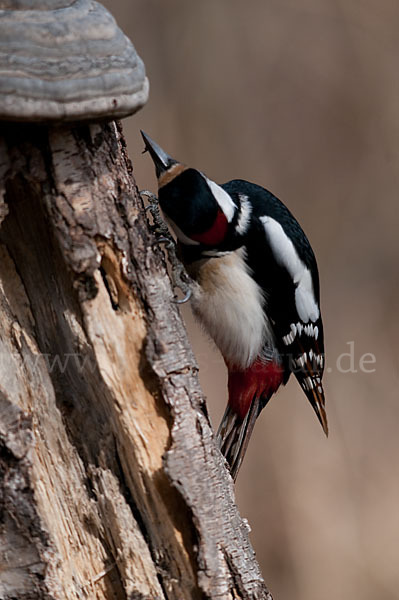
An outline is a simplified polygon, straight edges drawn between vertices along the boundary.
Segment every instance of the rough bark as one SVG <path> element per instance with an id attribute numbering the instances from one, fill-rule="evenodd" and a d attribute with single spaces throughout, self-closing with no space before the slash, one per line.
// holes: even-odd
<path id="1" fill-rule="evenodd" d="M 107 599 L 270 598 L 248 539 L 248 529 L 235 507 L 232 482 L 216 447 L 196 374 L 197 368 L 173 296 L 161 249 L 152 246 L 153 236 L 136 189 L 120 128 L 114 123 L 76 127 L 46 128 L 27 126 L 1 127 L 0 141 L 0 597 L 4 599 Z"/>

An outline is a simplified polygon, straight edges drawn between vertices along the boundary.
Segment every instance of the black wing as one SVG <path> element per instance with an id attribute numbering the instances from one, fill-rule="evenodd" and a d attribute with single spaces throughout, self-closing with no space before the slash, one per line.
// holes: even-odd
<path id="1" fill-rule="evenodd" d="M 324 367 L 324 342 L 323 327 L 320 311 L 319 277 L 316 260 L 308 239 L 297 221 L 287 208 L 272 194 L 259 186 L 238 179 L 222 186 L 233 196 L 245 194 L 250 198 L 253 212 L 251 223 L 244 242 L 247 249 L 247 264 L 252 269 L 254 278 L 265 292 L 265 310 L 272 324 L 278 348 L 284 360 L 287 374 L 286 379 L 293 372 L 313 407 L 326 435 L 328 430 L 322 379 Z"/>

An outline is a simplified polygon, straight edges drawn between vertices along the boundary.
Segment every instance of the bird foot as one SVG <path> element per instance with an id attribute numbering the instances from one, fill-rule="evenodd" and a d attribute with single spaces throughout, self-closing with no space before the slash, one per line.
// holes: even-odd
<path id="1" fill-rule="evenodd" d="M 177 245 L 161 215 L 158 199 L 152 192 L 145 190 L 140 192 L 142 198 L 148 200 L 148 203 L 144 210 L 150 212 L 153 222 L 151 228 L 156 237 L 152 245 L 157 246 L 164 243 L 167 251 L 167 256 L 170 267 L 170 276 L 173 287 L 181 290 L 184 296 L 181 300 L 175 295 L 174 303 L 182 304 L 188 301 L 192 296 L 191 285 L 192 281 L 178 257 L 176 251 Z"/>

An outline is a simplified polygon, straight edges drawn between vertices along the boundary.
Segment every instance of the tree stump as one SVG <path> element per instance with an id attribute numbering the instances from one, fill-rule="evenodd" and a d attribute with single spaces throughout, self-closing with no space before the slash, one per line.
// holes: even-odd
<path id="1" fill-rule="evenodd" d="M 248 525 L 240 518 L 234 501 L 233 484 L 214 439 L 197 376 L 197 367 L 171 289 L 162 250 L 153 244 L 154 238 L 135 184 L 120 125 L 113 123 L 55 127 L 4 124 L 0 132 L 0 597 L 4 599 L 146 599 L 237 598 L 270 599 L 248 538 Z"/>

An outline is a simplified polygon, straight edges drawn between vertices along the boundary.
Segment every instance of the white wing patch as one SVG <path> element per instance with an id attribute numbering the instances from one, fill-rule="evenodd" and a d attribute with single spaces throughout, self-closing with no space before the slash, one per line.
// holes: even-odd
<path id="1" fill-rule="evenodd" d="M 251 214 L 252 210 L 252 206 L 249 200 L 247 195 L 239 194 L 240 204 L 241 202 L 241 208 L 236 227 L 236 232 L 241 235 L 247 231 L 250 221 Z"/>
<path id="2" fill-rule="evenodd" d="M 319 318 L 320 314 L 319 309 L 314 297 L 313 284 L 311 274 L 308 268 L 300 261 L 303 266 L 302 272 L 298 274 L 300 278 L 295 291 L 295 299 L 298 315 L 305 323 L 310 320 L 314 322 Z M 294 250 L 295 252 L 295 249 L 291 241 L 289 240 Z M 297 279 L 293 281 L 297 284 Z"/>
<path id="3" fill-rule="evenodd" d="M 220 186 L 202 174 L 206 181 L 212 193 L 216 200 L 226 217 L 228 222 L 231 222 L 237 209 L 236 205 L 233 201 L 230 195 Z"/>
<path id="4" fill-rule="evenodd" d="M 295 302 L 297 311 L 300 318 L 305 324 L 311 321 L 315 322 L 320 317 L 320 312 L 315 298 L 311 273 L 299 256 L 292 242 L 286 234 L 283 228 L 277 221 L 269 216 L 259 217 L 264 226 L 267 237 L 274 256 L 278 264 L 285 267 L 292 278 L 296 286 L 295 293 Z M 296 331 L 292 337 L 295 338 Z"/>

